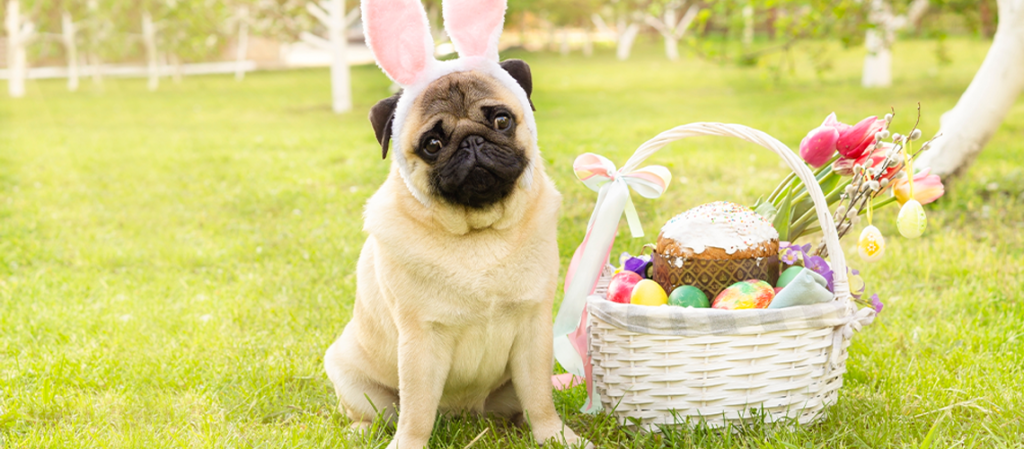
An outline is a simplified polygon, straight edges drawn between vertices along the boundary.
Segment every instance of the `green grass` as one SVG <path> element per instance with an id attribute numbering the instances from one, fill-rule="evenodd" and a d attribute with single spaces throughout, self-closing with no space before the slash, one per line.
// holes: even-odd
<path id="1" fill-rule="evenodd" d="M 365 116 L 369 106 L 388 94 L 388 82 L 374 66 L 353 68 L 355 112 L 339 116 L 330 113 L 328 78 L 325 70 L 254 73 L 239 84 L 228 77 L 193 77 L 148 93 L 144 80 L 107 80 L 101 89 L 86 81 L 81 92 L 69 95 L 59 81 L 30 82 L 26 99 L 0 101 L 0 447 L 384 447 L 389 429 L 370 439 L 348 440 L 321 362 L 322 354 L 350 318 L 355 281 L 354 268 L 362 242 L 360 209 L 388 172 Z M 966 178 L 951 186 L 944 201 L 928 207 L 930 227 L 925 237 L 912 242 L 895 235 L 895 210 L 880 211 L 874 221 L 888 237 L 887 258 L 873 265 L 850 259 L 888 305 L 878 321 L 855 338 L 840 400 L 823 423 L 795 430 L 759 426 L 736 433 L 674 430 L 656 436 L 619 430 L 610 417 L 581 415 L 582 389 L 557 394 L 558 409 L 574 428 L 603 447 L 1024 447 L 1022 380 L 1024 376 L 1024 101 L 1019 101 Z M 818 80 L 799 57 L 795 72 L 778 81 L 765 69 L 725 67 L 690 59 L 673 65 L 663 60 L 659 47 L 646 43 L 629 63 L 615 62 L 607 50 L 590 59 L 543 54 L 514 54 L 533 65 L 540 142 L 553 179 L 565 196 L 559 239 L 564 266 L 579 241 L 596 196 L 575 180 L 570 169 L 574 156 L 591 150 L 622 164 L 638 144 L 667 128 L 692 121 L 728 121 L 758 127 L 792 145 L 834 109 L 845 122 L 897 108 L 896 130 L 910 129 L 917 102 L 922 102 L 925 135 L 936 132 L 940 114 L 953 106 L 985 54 L 986 42 L 951 41 L 954 65 L 939 67 L 929 42 L 902 42 L 896 47 L 895 87 L 868 91 L 857 87 L 862 53 L 831 48 L 836 69 Z M 786 174 L 778 159 L 755 146 L 724 138 L 700 138 L 668 147 L 650 161 L 671 167 L 676 180 L 661 200 L 636 199 L 649 238 L 632 241 L 623 228 L 616 249 L 637 251 L 671 215 L 703 202 L 722 199 L 751 203 Z M 466 417 L 440 419 L 431 447 L 461 448 L 488 427 L 474 448 L 534 447 L 526 433 L 503 422 Z"/>

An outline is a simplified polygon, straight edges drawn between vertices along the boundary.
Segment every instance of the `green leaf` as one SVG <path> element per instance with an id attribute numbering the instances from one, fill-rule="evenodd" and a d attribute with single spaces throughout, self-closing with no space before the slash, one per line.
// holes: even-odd
<path id="1" fill-rule="evenodd" d="M 755 205 L 754 210 L 757 213 L 761 215 L 770 221 L 774 220 L 777 214 L 777 210 L 771 202 L 766 202 Z"/>
<path id="2" fill-rule="evenodd" d="M 774 226 L 778 232 L 780 241 L 788 241 L 788 236 L 792 210 L 791 206 L 792 196 L 792 192 L 788 191 L 778 209 L 778 212 L 773 221 Z"/>

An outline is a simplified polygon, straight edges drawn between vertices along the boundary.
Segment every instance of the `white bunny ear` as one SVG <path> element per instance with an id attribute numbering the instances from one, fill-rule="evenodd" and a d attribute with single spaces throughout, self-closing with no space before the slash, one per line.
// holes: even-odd
<path id="1" fill-rule="evenodd" d="M 363 23 L 367 42 L 378 64 L 391 79 L 403 86 L 412 85 L 434 60 L 433 56 L 434 44 L 429 29 L 427 16 L 419 0 L 362 0 L 361 7 Z"/>
<path id="2" fill-rule="evenodd" d="M 443 0 L 443 16 L 447 33 L 450 37 L 460 57 L 474 57 L 481 56 L 497 62 L 499 58 L 498 51 L 498 45 L 507 6 L 507 0 Z"/>

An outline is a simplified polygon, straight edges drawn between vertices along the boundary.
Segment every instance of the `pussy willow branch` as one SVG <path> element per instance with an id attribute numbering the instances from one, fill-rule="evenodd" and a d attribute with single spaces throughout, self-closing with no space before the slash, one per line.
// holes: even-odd
<path id="1" fill-rule="evenodd" d="M 902 158 L 904 145 L 911 143 L 911 138 L 918 129 L 921 118 L 921 108 L 918 102 L 917 119 L 910 133 L 894 140 L 894 146 L 880 163 L 871 167 L 855 166 L 852 179 L 848 185 L 852 187 L 852 192 L 840 194 L 840 207 L 837 207 L 835 217 L 838 221 L 836 227 L 840 240 L 859 220 L 859 216 L 863 214 L 868 201 L 891 189 L 897 178 L 902 175 L 906 166 L 907 160 Z M 939 135 L 928 140 L 916 151 L 907 158 L 911 160 L 915 159 L 921 152 L 925 151 Z M 827 249 L 822 241 L 815 250 L 815 254 L 824 257 L 828 255 Z M 896 199 L 890 198 L 879 203 L 876 207 L 881 207 L 892 203 Z M 881 147 L 882 142 L 880 138 L 874 145 L 874 151 Z M 872 188 L 872 182 L 879 182 L 878 189 Z M 887 131 L 891 123 L 890 119 L 883 130 Z M 895 117 L 895 110 L 891 109 L 892 116 Z M 889 176 L 884 175 L 894 168 Z M 837 214 L 841 210 L 843 214 Z"/>

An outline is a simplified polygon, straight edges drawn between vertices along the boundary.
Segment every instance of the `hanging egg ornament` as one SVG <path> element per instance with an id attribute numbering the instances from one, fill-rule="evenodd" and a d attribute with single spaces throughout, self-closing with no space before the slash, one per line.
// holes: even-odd
<path id="1" fill-rule="evenodd" d="M 921 236 L 926 226 L 926 216 L 922 205 L 916 199 L 909 199 L 902 207 L 897 218 L 897 226 L 901 235 L 907 238 L 917 238 Z"/>
<path id="2" fill-rule="evenodd" d="M 858 253 L 862 260 L 869 262 L 873 262 L 881 259 L 884 254 L 885 248 L 885 243 L 883 235 L 877 227 L 869 224 L 862 232 L 859 238 L 858 245 Z"/>

